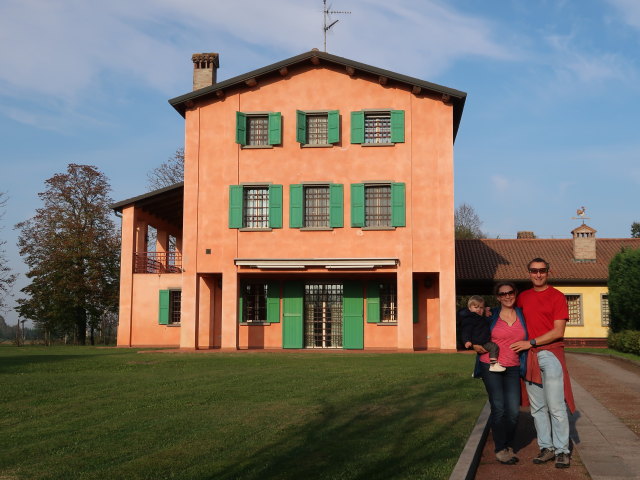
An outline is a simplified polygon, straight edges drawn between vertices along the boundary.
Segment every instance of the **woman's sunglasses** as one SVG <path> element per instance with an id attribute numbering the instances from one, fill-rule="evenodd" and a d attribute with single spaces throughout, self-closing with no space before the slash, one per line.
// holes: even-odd
<path id="1" fill-rule="evenodd" d="M 509 290 L 511 291 L 502 292 L 498 292 L 497 295 L 499 297 L 503 297 L 515 295 L 515 291 L 513 290 Z"/>

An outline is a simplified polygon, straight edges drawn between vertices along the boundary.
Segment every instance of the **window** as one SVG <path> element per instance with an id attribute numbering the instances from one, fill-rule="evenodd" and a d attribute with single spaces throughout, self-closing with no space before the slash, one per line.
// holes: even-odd
<path id="1" fill-rule="evenodd" d="M 404 110 L 394 110 L 366 111 L 361 111 L 351 112 L 351 144 L 378 145 L 388 145 L 404 142 Z"/>
<path id="2" fill-rule="evenodd" d="M 343 184 L 296 184 L 290 186 L 290 228 L 324 229 L 343 227 Z"/>
<path id="3" fill-rule="evenodd" d="M 241 323 L 276 323 L 280 321 L 280 307 L 279 283 L 243 283 L 239 297 L 239 314 Z"/>
<path id="4" fill-rule="evenodd" d="M 361 227 L 375 229 L 384 229 L 405 226 L 405 183 L 380 182 L 365 184 L 351 184 L 351 223 L 353 227 Z"/>
<path id="5" fill-rule="evenodd" d="M 262 185 L 231 185 L 229 192 L 229 228 L 236 228 L 262 230 L 282 227 L 282 185 L 264 184 Z"/>
<path id="6" fill-rule="evenodd" d="M 181 290 L 159 290 L 159 319 L 158 323 L 162 325 L 180 324 L 181 316 Z"/>
<path id="7" fill-rule="evenodd" d="M 568 304 L 569 314 L 569 319 L 567 323 L 568 326 L 583 326 L 582 309 L 582 296 L 578 294 L 565 294 L 566 299 Z"/>
<path id="8" fill-rule="evenodd" d="M 296 120 L 297 126 L 296 140 L 300 143 L 307 146 L 328 146 L 339 141 L 339 110 L 321 111 L 302 111 L 298 110 Z"/>
<path id="9" fill-rule="evenodd" d="M 242 146 L 257 147 L 266 147 L 281 144 L 281 114 L 277 112 L 250 113 L 236 112 L 236 142 Z"/>
<path id="10" fill-rule="evenodd" d="M 601 294 L 601 326 L 608 327 L 610 323 L 610 312 L 609 305 L 608 294 Z"/>
<path id="11" fill-rule="evenodd" d="M 397 292 L 395 282 L 374 281 L 370 281 L 367 286 L 367 323 L 397 323 Z"/>

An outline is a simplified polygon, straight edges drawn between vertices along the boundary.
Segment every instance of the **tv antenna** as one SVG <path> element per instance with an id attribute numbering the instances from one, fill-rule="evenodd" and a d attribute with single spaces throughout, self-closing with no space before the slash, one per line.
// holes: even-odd
<path id="1" fill-rule="evenodd" d="M 328 19 L 330 22 L 330 15 L 335 14 L 351 14 L 351 11 L 339 11 L 331 10 L 331 6 L 327 6 L 327 0 L 323 0 L 323 7 L 324 23 L 323 27 L 324 41 L 324 52 L 327 52 L 326 41 L 327 35 L 327 31 L 333 27 L 340 20 L 336 20 L 327 25 Z"/>

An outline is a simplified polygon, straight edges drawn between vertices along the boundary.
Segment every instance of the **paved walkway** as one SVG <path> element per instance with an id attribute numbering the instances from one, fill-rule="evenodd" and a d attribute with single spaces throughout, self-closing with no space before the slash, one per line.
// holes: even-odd
<path id="1" fill-rule="evenodd" d="M 527 408 L 523 410 L 519 420 L 515 449 L 521 461 L 514 466 L 502 465 L 496 461 L 493 451 L 493 442 L 489 433 L 483 449 L 475 479 L 480 480 L 560 479 L 567 480 L 640 480 L 640 386 L 640 366 L 608 357 L 583 354 L 567 354 L 568 367 L 571 375 L 577 410 L 571 419 L 572 463 L 570 469 L 556 469 L 552 462 L 537 466 L 530 461 L 539 452 L 532 420 Z"/>

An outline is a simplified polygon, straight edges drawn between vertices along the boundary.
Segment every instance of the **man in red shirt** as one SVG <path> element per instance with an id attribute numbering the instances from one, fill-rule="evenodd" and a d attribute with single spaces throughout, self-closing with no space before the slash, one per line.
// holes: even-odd
<path id="1" fill-rule="evenodd" d="M 569 423 L 566 402 L 572 413 L 575 409 L 569 377 L 565 362 L 563 337 L 568 316 L 568 307 L 564 294 L 548 284 L 549 264 L 543 258 L 534 258 L 528 265 L 529 276 L 534 287 L 518 295 L 517 304 L 523 311 L 530 339 L 511 344 L 511 349 L 517 352 L 530 349 L 527 360 L 526 386 L 537 435 L 540 452 L 533 462 L 537 464 L 542 464 L 555 458 L 555 467 L 560 468 L 568 468 L 570 464 L 569 435 Z"/>

